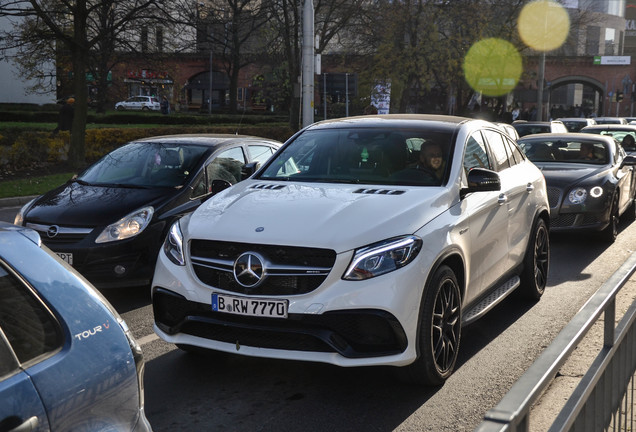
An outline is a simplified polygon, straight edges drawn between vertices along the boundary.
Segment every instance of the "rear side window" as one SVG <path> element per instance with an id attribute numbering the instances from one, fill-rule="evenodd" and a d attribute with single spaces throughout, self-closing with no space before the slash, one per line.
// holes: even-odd
<path id="1" fill-rule="evenodd" d="M 59 324 L 54 316 L 48 308 L 36 295 L 29 286 L 4 266 L 0 264 L 0 313 L 0 327 L 20 362 L 25 363 L 55 351 L 61 347 L 63 341 Z"/>
<path id="2" fill-rule="evenodd" d="M 499 133 L 495 131 L 491 130 L 483 130 L 484 134 L 490 146 L 492 152 L 495 159 L 495 164 L 497 168 L 497 171 L 501 171 L 514 165 L 514 160 L 512 164 L 509 161 L 509 154 L 506 150 L 504 145 L 503 136 Z"/>

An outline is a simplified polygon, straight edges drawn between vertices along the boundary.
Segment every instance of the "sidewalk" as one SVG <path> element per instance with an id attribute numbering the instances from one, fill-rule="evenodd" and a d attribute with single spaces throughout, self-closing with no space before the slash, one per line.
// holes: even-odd
<path id="1" fill-rule="evenodd" d="M 32 199 L 39 195 L 33 195 L 31 196 L 14 197 L 4 198 L 0 198 L 0 208 L 15 207 L 21 206 L 27 203 Z"/>

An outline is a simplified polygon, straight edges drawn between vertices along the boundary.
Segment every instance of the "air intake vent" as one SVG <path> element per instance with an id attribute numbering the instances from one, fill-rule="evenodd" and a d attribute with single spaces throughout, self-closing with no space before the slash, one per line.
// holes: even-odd
<path id="1" fill-rule="evenodd" d="M 279 190 L 285 187 L 285 185 L 273 184 L 257 184 L 252 186 L 251 185 L 251 189 L 258 189 L 275 190 Z"/>
<path id="2" fill-rule="evenodd" d="M 403 190 L 380 189 L 359 189 L 353 192 L 355 193 L 366 194 L 396 195 L 400 195 L 406 192 Z"/>

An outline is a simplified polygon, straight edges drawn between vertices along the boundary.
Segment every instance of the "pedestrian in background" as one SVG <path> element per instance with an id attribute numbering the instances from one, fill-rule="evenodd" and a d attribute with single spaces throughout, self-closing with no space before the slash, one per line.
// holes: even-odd
<path id="1" fill-rule="evenodd" d="M 60 131 L 71 131 L 74 115 L 74 105 L 75 99 L 71 97 L 67 99 L 60 109 L 58 120 L 58 125 L 55 130 L 54 128 L 53 135 L 55 135 Z"/>

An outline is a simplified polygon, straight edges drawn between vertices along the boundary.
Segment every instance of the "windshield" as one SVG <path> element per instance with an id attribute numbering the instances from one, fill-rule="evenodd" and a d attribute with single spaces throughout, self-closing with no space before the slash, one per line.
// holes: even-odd
<path id="1" fill-rule="evenodd" d="M 526 135 L 542 133 L 547 133 L 551 132 L 550 125 L 525 124 L 515 124 L 514 126 L 518 133 L 520 137 Z"/>
<path id="2" fill-rule="evenodd" d="M 137 187 L 175 187 L 183 185 L 195 168 L 199 160 L 209 147 L 204 146 L 186 145 L 169 143 L 133 142 L 112 151 L 90 167 L 77 178 L 80 181 L 95 185 L 111 185 Z"/>
<path id="3" fill-rule="evenodd" d="M 584 132 L 592 133 L 596 133 L 612 137 L 622 146 L 625 151 L 632 152 L 636 151 L 636 131 L 610 130 L 612 131 L 598 129 L 599 130 L 587 130 Z"/>
<path id="4" fill-rule="evenodd" d="M 553 141 L 549 140 L 530 140 L 524 141 L 522 140 L 518 142 L 522 150 L 532 162 L 584 163 L 600 165 L 608 163 L 608 157 L 609 153 L 606 143 L 592 140 L 588 141 L 582 140 L 557 140 Z"/>
<path id="5" fill-rule="evenodd" d="M 307 131 L 299 136 L 272 160 L 260 176 L 260 179 L 311 182 L 352 183 L 370 184 L 438 186 L 445 181 L 452 152 L 452 132 L 447 130 L 423 129 L 393 129 L 353 128 Z"/>

